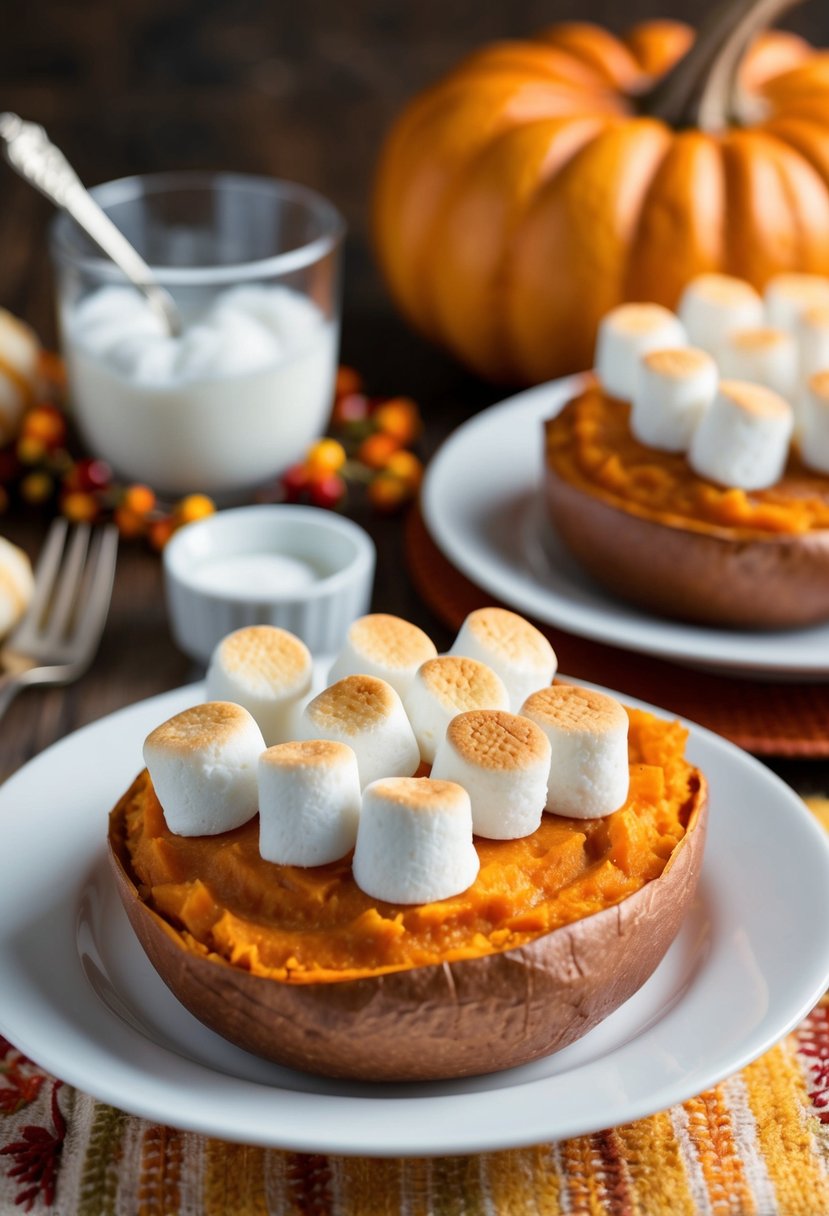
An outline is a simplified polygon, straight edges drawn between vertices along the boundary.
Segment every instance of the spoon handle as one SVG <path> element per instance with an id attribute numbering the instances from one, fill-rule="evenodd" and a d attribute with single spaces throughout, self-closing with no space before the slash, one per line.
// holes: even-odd
<path id="1" fill-rule="evenodd" d="M 168 292 L 155 281 L 150 268 L 85 188 L 64 155 L 49 139 L 42 126 L 22 120 L 15 113 L 0 113 L 0 146 L 8 163 L 21 176 L 59 207 L 68 212 L 85 232 L 143 294 L 173 337 L 181 332 L 181 320 L 174 302 Z"/>

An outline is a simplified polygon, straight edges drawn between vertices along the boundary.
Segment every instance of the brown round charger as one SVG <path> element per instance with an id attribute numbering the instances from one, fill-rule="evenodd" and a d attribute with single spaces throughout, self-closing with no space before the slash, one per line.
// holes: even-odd
<path id="1" fill-rule="evenodd" d="M 536 621 L 532 622 L 547 636 L 557 652 L 560 670 L 569 676 L 609 687 L 701 724 L 756 755 L 801 758 L 829 757 L 829 683 L 795 683 L 737 678 L 684 667 L 664 660 L 585 639 Z M 410 511 L 406 524 L 406 556 L 409 573 L 420 597 L 449 629 L 458 629 L 469 611 L 498 601 L 459 572 L 440 551 L 429 534 L 418 509 Z"/>

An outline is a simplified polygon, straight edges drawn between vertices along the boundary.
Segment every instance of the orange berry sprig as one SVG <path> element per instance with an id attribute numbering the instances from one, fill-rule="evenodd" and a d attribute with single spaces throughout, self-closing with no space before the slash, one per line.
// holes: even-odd
<path id="1" fill-rule="evenodd" d="M 61 403 L 66 393 L 62 361 L 45 351 L 41 377 L 50 399 L 36 402 L 25 414 L 16 441 L 0 449 L 0 514 L 17 498 L 34 509 L 59 511 L 72 521 L 85 522 L 113 519 L 123 540 L 145 540 L 153 549 L 161 550 L 177 528 L 214 512 L 215 504 L 204 494 L 190 494 L 174 504 L 162 504 L 150 485 L 118 483 L 105 461 L 72 456 L 70 431 Z M 360 375 L 352 368 L 343 366 L 338 369 L 329 436 L 313 443 L 304 460 L 287 471 L 278 482 L 277 493 L 265 491 L 260 498 L 309 503 L 325 508 L 341 508 L 352 489 L 362 495 L 372 508 L 385 513 L 401 509 L 417 494 L 423 474 L 423 465 L 411 448 L 423 430 L 418 405 L 408 397 L 369 398 Z"/>
<path id="2" fill-rule="evenodd" d="M 212 500 L 202 494 L 191 494 L 165 509 L 150 486 L 139 484 L 119 485 L 106 461 L 88 458 L 75 459 L 68 448 L 69 430 L 65 416 L 60 407 L 50 402 L 36 402 L 25 414 L 16 441 L 0 450 L 0 513 L 6 510 L 15 496 L 28 506 L 58 511 L 72 522 L 91 522 L 112 518 L 124 540 L 145 539 L 154 549 L 161 549 L 176 529 L 216 510 Z M 50 381 L 60 383 L 59 366 L 50 368 Z"/>
<path id="3" fill-rule="evenodd" d="M 408 397 L 372 399 L 365 394 L 362 379 L 354 369 L 343 366 L 338 370 L 335 399 L 330 424 L 330 436 L 315 443 L 309 450 L 304 460 L 288 470 L 281 479 L 282 498 L 290 502 L 308 502 L 314 505 L 334 508 L 342 505 L 350 486 L 362 487 L 369 504 L 378 511 L 391 512 L 402 508 L 417 494 L 423 475 L 423 464 L 410 448 L 421 435 L 422 421 L 417 404 Z"/>

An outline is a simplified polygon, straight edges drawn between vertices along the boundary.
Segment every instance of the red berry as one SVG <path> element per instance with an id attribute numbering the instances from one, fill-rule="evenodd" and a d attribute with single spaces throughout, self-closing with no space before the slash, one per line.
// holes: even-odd
<path id="1" fill-rule="evenodd" d="M 354 392 L 338 398 L 334 406 L 332 414 L 332 423 L 336 426 L 343 426 L 357 422 L 362 422 L 369 416 L 370 410 L 369 400 L 364 394 Z"/>
<path id="2" fill-rule="evenodd" d="M 310 497 L 314 505 L 324 508 L 333 508 L 341 501 L 346 491 L 346 486 L 342 477 L 335 473 L 331 473 L 324 476 L 313 479 L 310 484 Z"/>
<path id="3" fill-rule="evenodd" d="M 281 479 L 285 500 L 289 502 L 298 502 L 303 493 L 309 486 L 310 476 L 307 466 L 303 463 L 299 463 L 286 470 Z"/>
<path id="4" fill-rule="evenodd" d="M 107 488 L 112 479 L 112 471 L 110 467 L 105 461 L 97 459 L 83 459 L 78 461 L 68 476 L 67 483 L 67 489 L 89 492 Z"/>

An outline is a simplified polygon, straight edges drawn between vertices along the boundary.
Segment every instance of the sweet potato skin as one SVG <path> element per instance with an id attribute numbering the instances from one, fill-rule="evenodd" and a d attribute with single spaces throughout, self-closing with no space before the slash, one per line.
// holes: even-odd
<path id="1" fill-rule="evenodd" d="M 742 534 L 735 528 L 684 525 L 680 519 L 664 520 L 632 504 L 623 504 L 597 486 L 575 485 L 548 462 L 545 472 L 544 493 L 551 523 L 565 547 L 597 582 L 619 597 L 663 616 L 710 625 L 754 630 L 802 627 L 829 620 L 829 529 L 795 534 Z"/>
<path id="2" fill-rule="evenodd" d="M 648 979 L 668 949 L 693 898 L 702 864 L 707 818 L 707 788 L 702 777 L 694 796 L 686 832 L 661 875 L 620 903 L 504 953 L 339 982 L 295 985 L 256 975 L 212 955 L 201 955 L 189 948 L 181 934 L 149 906 L 132 876 L 125 840 L 125 809 L 132 791 L 128 791 L 111 812 L 109 830 L 110 859 L 123 906 L 150 961 L 176 997 L 201 1021 L 239 1047 L 284 1065 L 325 1076 L 381 1081 L 431 1080 L 499 1071 L 548 1055 L 579 1038 L 632 995 Z"/>

